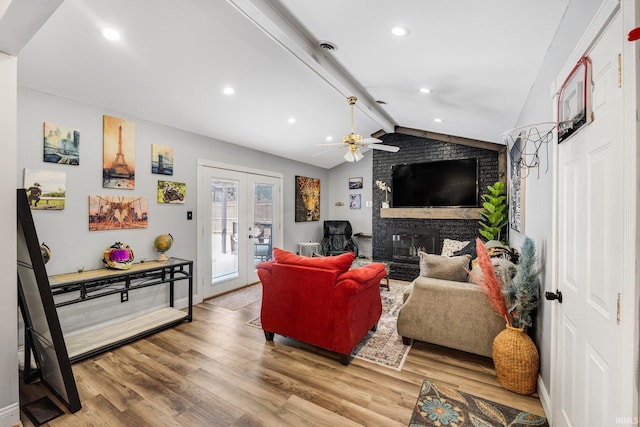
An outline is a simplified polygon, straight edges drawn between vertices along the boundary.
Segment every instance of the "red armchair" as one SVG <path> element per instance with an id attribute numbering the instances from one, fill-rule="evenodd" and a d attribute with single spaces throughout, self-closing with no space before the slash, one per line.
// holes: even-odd
<path id="1" fill-rule="evenodd" d="M 351 351 L 366 335 L 369 330 L 375 330 L 382 311 L 379 284 L 386 275 L 385 264 L 375 263 L 349 270 L 355 256 L 353 252 L 331 257 L 302 257 L 274 247 L 274 260 L 261 263 L 257 267 L 259 277 L 262 283 L 263 293 L 261 313 L 261 322 L 266 339 L 272 341 L 275 333 L 338 353 L 342 364 L 348 365 L 351 360 Z"/>

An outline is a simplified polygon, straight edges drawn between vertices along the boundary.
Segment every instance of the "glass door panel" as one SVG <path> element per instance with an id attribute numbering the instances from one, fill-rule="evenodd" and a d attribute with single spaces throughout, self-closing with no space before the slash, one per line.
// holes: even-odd
<path id="1" fill-rule="evenodd" d="M 239 180 L 214 179 L 211 182 L 211 258 L 212 262 L 211 277 L 212 284 L 239 277 L 238 229 L 239 223 Z"/>

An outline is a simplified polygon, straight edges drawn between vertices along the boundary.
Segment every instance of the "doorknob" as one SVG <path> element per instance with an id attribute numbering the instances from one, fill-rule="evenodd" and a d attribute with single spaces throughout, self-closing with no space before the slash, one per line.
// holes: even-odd
<path id="1" fill-rule="evenodd" d="M 250 239 L 252 239 L 254 236 L 250 234 L 248 237 Z"/>
<path id="2" fill-rule="evenodd" d="M 563 299 L 562 294 L 560 290 L 558 290 L 554 293 L 555 292 L 545 292 L 545 299 L 552 301 L 553 300 L 558 300 L 559 303 L 562 303 Z"/>

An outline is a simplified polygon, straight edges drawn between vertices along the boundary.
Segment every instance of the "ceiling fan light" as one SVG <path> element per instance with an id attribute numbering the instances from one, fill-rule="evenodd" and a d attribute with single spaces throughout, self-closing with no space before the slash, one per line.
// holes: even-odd
<path id="1" fill-rule="evenodd" d="M 355 154 L 350 151 L 349 150 L 346 154 L 345 152 L 344 159 L 348 162 L 354 162 L 356 161 L 356 157 Z"/>
<path id="2" fill-rule="evenodd" d="M 364 156 L 358 149 L 354 154 L 355 160 L 356 162 L 359 161 L 364 158 Z"/>

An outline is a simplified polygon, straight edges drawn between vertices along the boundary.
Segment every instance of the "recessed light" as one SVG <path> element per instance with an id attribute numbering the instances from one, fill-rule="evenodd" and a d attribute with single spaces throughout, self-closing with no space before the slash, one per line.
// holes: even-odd
<path id="1" fill-rule="evenodd" d="M 409 30 L 407 28 L 399 26 L 396 26 L 391 29 L 392 34 L 399 37 L 403 37 L 409 34 Z"/>
<path id="2" fill-rule="evenodd" d="M 328 142 L 330 142 L 334 139 L 333 138 L 332 136 L 328 136 L 324 139 Z"/>
<path id="3" fill-rule="evenodd" d="M 288 119 L 288 123 L 291 124 L 292 124 L 296 123 L 296 119 L 295 117 L 291 117 Z"/>
<path id="4" fill-rule="evenodd" d="M 433 121 L 437 123 L 442 123 L 443 121 L 443 119 L 439 118 L 434 118 Z"/>
<path id="5" fill-rule="evenodd" d="M 121 36 L 119 31 L 113 28 L 104 28 L 102 31 L 102 36 L 106 39 L 110 41 L 116 41 L 120 40 Z"/>
<path id="6" fill-rule="evenodd" d="M 232 87 L 225 87 L 222 92 L 225 95 L 233 95 L 235 92 L 234 88 Z"/>
<path id="7" fill-rule="evenodd" d="M 424 94 L 428 94 L 432 93 L 432 90 L 431 89 L 426 87 L 421 87 L 419 91 Z"/>

